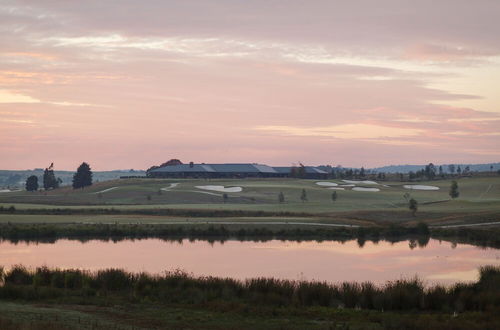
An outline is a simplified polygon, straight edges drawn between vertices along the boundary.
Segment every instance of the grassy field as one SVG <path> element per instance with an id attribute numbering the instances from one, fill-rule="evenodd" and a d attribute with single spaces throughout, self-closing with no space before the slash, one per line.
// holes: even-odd
<path id="1" fill-rule="evenodd" d="M 326 307 L 294 308 L 274 308 L 239 306 L 221 306 L 221 310 L 217 310 L 195 306 L 162 305 L 145 303 L 108 306 L 93 304 L 78 305 L 76 304 L 34 303 L 0 301 L 0 329 L 5 330 L 15 330 L 104 329 L 130 330 L 155 329 L 268 329 L 276 330 L 289 329 L 308 329 L 321 330 L 340 329 L 344 330 L 415 329 L 467 329 L 494 329 L 499 326 L 499 322 L 495 317 L 494 312 L 483 313 L 479 312 L 470 312 L 462 313 L 455 317 L 450 313 L 385 312 L 347 309 L 334 309 Z"/>
<path id="2" fill-rule="evenodd" d="M 413 183 L 403 182 L 382 182 L 377 185 L 355 184 L 359 187 L 377 187 L 379 192 L 352 191 L 350 186 L 341 191 L 337 191 L 337 199 L 334 203 L 331 198 L 333 190 L 317 185 L 315 180 L 287 179 L 229 179 L 225 180 L 163 179 L 127 179 L 102 182 L 82 190 L 74 190 L 69 187 L 64 187 L 53 191 L 32 193 L 24 191 L 0 193 L 0 205 L 6 208 L 12 205 L 18 210 L 64 208 L 73 210 L 112 208 L 124 214 L 99 216 L 94 215 L 48 216 L 40 215 L 36 216 L 5 214 L 0 215 L 0 222 L 16 221 L 25 222 L 126 222 L 162 223 L 170 221 L 191 220 L 190 216 L 173 217 L 157 216 L 146 211 L 141 215 L 141 210 L 176 209 L 203 210 L 239 210 L 251 212 L 261 211 L 270 213 L 261 215 L 259 221 L 263 221 L 265 216 L 272 216 L 272 220 L 276 220 L 277 215 L 271 213 L 288 212 L 286 217 L 278 217 L 285 221 L 303 221 L 307 219 L 322 222 L 364 224 L 377 224 L 389 222 L 410 223 L 425 221 L 431 224 L 453 224 L 494 221 L 499 219 L 500 211 L 500 177 L 473 177 L 458 179 L 460 197 L 451 201 L 448 192 L 451 180 L 436 180 L 417 184 L 437 186 L 440 190 L 430 191 L 405 189 L 403 185 Z M 195 186 L 218 185 L 228 187 L 242 187 L 242 192 L 227 193 L 228 198 L 224 202 L 223 193 L 214 191 L 202 190 Z M 415 218 L 407 210 L 406 192 L 419 202 L 419 210 Z M 285 197 L 285 202 L 280 204 L 277 197 L 281 191 Z M 303 188 L 306 192 L 308 201 L 304 202 L 300 198 Z M 343 184 L 342 180 L 327 180 L 339 184 Z"/>

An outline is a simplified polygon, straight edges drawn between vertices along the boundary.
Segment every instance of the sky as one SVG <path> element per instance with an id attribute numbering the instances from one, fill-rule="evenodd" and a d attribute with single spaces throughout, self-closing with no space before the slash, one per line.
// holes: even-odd
<path id="1" fill-rule="evenodd" d="M 341 1 L 251 0 L 155 0 L 135 1 L 0 0 L 0 169 L 44 168 L 54 162 L 56 169 L 75 169 L 84 160 L 95 170 L 142 169 L 176 158 L 186 162 L 253 162 L 284 166 L 298 163 L 372 167 L 393 164 L 460 163 L 500 162 L 500 0 L 421 0 Z"/>

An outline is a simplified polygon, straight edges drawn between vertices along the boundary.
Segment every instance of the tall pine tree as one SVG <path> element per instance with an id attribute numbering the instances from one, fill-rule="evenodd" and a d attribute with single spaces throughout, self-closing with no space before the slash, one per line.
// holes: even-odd
<path id="1" fill-rule="evenodd" d="M 56 179 L 55 174 L 53 169 L 55 164 L 51 163 L 49 167 L 45 169 L 43 176 L 43 186 L 45 190 L 54 189 L 58 188 L 59 186 L 59 181 Z"/>
<path id="2" fill-rule="evenodd" d="M 92 172 L 90 166 L 85 162 L 83 162 L 78 168 L 76 173 L 74 174 L 73 179 L 73 189 L 82 188 L 92 185 Z"/>

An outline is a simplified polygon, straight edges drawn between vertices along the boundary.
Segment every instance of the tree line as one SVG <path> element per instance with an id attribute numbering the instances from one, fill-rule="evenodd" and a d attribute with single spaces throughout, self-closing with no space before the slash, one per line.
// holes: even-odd
<path id="1" fill-rule="evenodd" d="M 89 163 L 83 162 L 77 169 L 76 173 L 73 176 L 72 185 L 73 189 L 77 189 L 92 185 L 92 173 Z M 56 178 L 54 170 L 54 163 L 51 163 L 49 167 L 45 168 L 42 180 L 44 190 L 51 190 L 59 188 L 63 181 L 59 178 Z M 39 181 L 37 175 L 31 175 L 26 179 L 25 187 L 27 191 L 38 191 L 39 187 Z"/>

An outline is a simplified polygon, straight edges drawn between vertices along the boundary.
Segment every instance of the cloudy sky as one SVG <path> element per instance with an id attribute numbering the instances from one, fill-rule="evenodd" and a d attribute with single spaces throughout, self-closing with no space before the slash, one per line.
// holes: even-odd
<path id="1" fill-rule="evenodd" d="M 372 167 L 385 164 L 428 163 L 474 163 L 500 161 L 500 0 L 374 1 L 217 0 L 77 1 L 55 0 L 0 0 L 0 169 L 44 168 L 54 161 L 57 169 L 72 169 L 85 160 L 95 169 L 142 168 L 174 158 L 189 162 L 257 162 L 279 165 L 298 163 Z"/>

